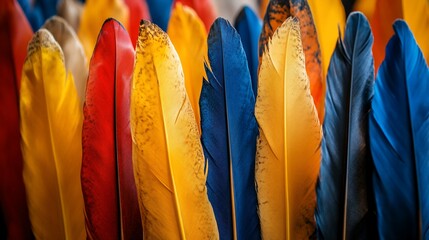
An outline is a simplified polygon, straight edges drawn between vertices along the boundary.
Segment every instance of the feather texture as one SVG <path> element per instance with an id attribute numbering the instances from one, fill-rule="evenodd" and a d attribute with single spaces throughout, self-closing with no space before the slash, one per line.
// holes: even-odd
<path id="1" fill-rule="evenodd" d="M 163 239 L 218 239 L 217 227 L 213 211 L 208 199 L 205 183 L 206 179 L 204 171 L 204 158 L 199 136 L 198 128 L 191 105 L 186 93 L 182 69 L 179 58 L 166 33 L 150 22 L 142 21 L 140 28 L 140 33 L 136 50 L 136 59 L 133 77 L 131 100 L 131 127 L 133 142 L 133 157 L 134 171 L 142 219 L 144 235 L 146 239 L 158 238 Z"/>
<path id="2" fill-rule="evenodd" d="M 129 29 L 129 10 L 127 6 L 122 0 L 86 0 L 82 13 L 80 21 L 80 25 L 78 33 L 79 38 L 81 41 L 85 51 L 85 54 L 88 60 L 91 59 L 94 47 L 96 43 L 97 37 L 103 23 L 107 18 L 114 18 L 122 24 L 125 28 Z"/>
<path id="3" fill-rule="evenodd" d="M 275 30 L 284 22 L 287 17 L 291 16 L 296 17 L 299 21 L 300 33 L 305 56 L 305 62 L 306 72 L 310 81 L 311 94 L 319 114 L 319 118 L 322 122 L 324 111 L 324 98 L 325 82 L 322 78 L 322 74 L 320 53 L 320 49 L 315 26 L 313 22 L 313 18 L 307 0 L 274 0 L 269 3 L 265 17 L 259 43 L 259 60 L 261 63 L 261 58 L 264 51 Z"/>
<path id="4" fill-rule="evenodd" d="M 215 20 L 217 15 L 212 0 L 175 0 L 175 2 L 180 2 L 185 5 L 190 7 L 195 10 L 195 11 L 201 19 L 203 22 L 207 31 L 211 28 L 210 27 Z"/>
<path id="5" fill-rule="evenodd" d="M 371 148 L 375 169 L 373 177 L 378 227 L 379 239 L 429 239 L 429 177 L 428 173 L 429 169 L 427 158 L 429 154 L 429 122 L 428 118 L 429 108 L 429 102 L 427 96 L 429 89 L 429 69 L 418 46 L 410 30 L 404 21 L 396 21 L 393 26 L 395 33 L 387 45 L 385 59 L 380 67 L 375 84 L 374 95 L 372 102 L 372 109 L 369 119 L 369 124 Z"/>
<path id="6" fill-rule="evenodd" d="M 314 209 L 316 204 L 315 187 L 320 161 L 320 145 L 322 136 L 321 129 L 314 103 L 309 91 L 309 81 L 305 71 L 304 55 L 301 43 L 298 19 L 288 18 L 275 32 L 262 59 L 259 75 L 258 95 L 256 102 L 255 114 L 259 125 L 260 134 L 258 138 L 256 158 L 256 178 L 262 236 L 265 239 L 307 239 L 313 235 L 315 230 L 314 215 Z"/>
<path id="7" fill-rule="evenodd" d="M 173 0 L 146 0 L 147 3 L 149 8 L 151 18 L 153 22 L 154 23 L 158 25 L 162 30 L 167 31 L 168 24 L 170 17 L 171 12 L 173 3 Z"/>
<path id="8" fill-rule="evenodd" d="M 24 183 L 22 178 L 23 164 L 20 146 L 19 107 L 19 89 L 20 85 L 22 68 L 26 54 L 26 47 L 32 36 L 32 32 L 31 27 L 27 21 L 24 14 L 18 4 L 15 0 L 0 1 L 0 21 L 2 25 L 0 28 L 0 71 L 1 75 L 0 82 L 0 103 L 2 107 L 0 109 L 0 220 L 0 239 L 31 239 L 32 235 L 27 206 Z"/>
<path id="9" fill-rule="evenodd" d="M 172 12 L 167 33 L 179 56 L 183 69 L 185 77 L 185 83 L 186 91 L 195 115 L 196 121 L 200 130 L 200 113 L 199 102 L 202 85 L 202 80 L 205 75 L 204 66 L 204 59 L 207 54 L 207 41 L 206 43 L 207 34 L 202 22 L 192 9 L 177 2 Z"/>
<path id="10" fill-rule="evenodd" d="M 80 181 L 81 157 L 81 147 L 82 113 L 78 96 L 74 85 L 73 76 L 66 73 L 63 54 L 58 44 L 47 30 L 41 29 L 35 34 L 28 47 L 27 57 L 24 64 L 21 85 L 20 105 L 21 121 L 21 143 L 24 165 L 23 177 L 27 193 L 27 198 L 32 229 L 36 239 L 85 239 L 84 212 L 83 199 Z"/>
<path id="11" fill-rule="evenodd" d="M 129 12 L 129 32 L 131 40 L 133 46 L 135 46 L 136 42 L 138 38 L 139 30 L 139 24 L 142 19 L 149 20 L 150 20 L 149 10 L 147 4 L 145 0 L 124 0 L 125 4 L 128 6 Z"/>
<path id="12" fill-rule="evenodd" d="M 207 70 L 208 81 L 204 81 L 200 100 L 202 120 L 202 141 L 205 155 L 208 160 L 208 174 L 207 185 L 209 198 L 214 210 L 219 229 L 219 233 L 222 239 L 260 239 L 260 227 L 257 212 L 257 198 L 255 188 L 255 178 L 254 174 L 255 164 L 256 140 L 258 131 L 254 111 L 255 98 L 252 89 L 251 80 L 244 51 L 238 34 L 226 20 L 219 18 L 214 23 L 211 28 L 208 39 L 209 51 L 208 55 L 212 71 Z"/>
<path id="13" fill-rule="evenodd" d="M 82 137 L 83 155 L 81 176 L 83 193 L 85 202 L 86 222 L 86 228 L 91 239 L 142 239 L 141 221 L 132 164 L 132 149 L 131 134 L 129 125 L 130 119 L 130 103 L 131 81 L 135 55 L 129 35 L 123 27 L 116 20 L 110 19 L 103 23 L 90 65 L 90 71 L 84 109 L 84 117 Z"/>
<path id="14" fill-rule="evenodd" d="M 372 49 L 373 38 L 369 24 L 365 17 L 360 13 L 353 13 L 348 17 L 344 40 L 339 39 L 331 60 L 327 78 L 328 89 L 326 99 L 326 112 L 323 127 L 324 138 L 322 144 L 323 156 L 317 190 L 317 203 L 316 220 L 318 228 L 318 239 L 372 239 L 370 228 L 373 219 L 371 206 L 370 169 L 371 158 L 369 150 L 368 137 L 368 113 L 370 109 L 370 102 L 373 94 L 374 68 L 371 47 Z"/>
<path id="15" fill-rule="evenodd" d="M 66 21 L 60 17 L 54 16 L 46 21 L 42 27 L 48 30 L 54 37 L 56 41 L 60 46 L 64 54 L 64 58 L 67 71 L 70 71 L 73 75 L 77 92 L 81 102 L 82 107 L 85 99 L 86 86 L 88 74 L 87 63 L 82 44 L 81 44 L 74 31 Z"/>
<path id="16" fill-rule="evenodd" d="M 235 27 L 240 35 L 244 50 L 247 58 L 249 70 L 251 75 L 252 83 L 252 87 L 254 95 L 256 99 L 258 79 L 257 78 L 259 62 L 258 53 L 258 40 L 261 32 L 262 26 L 261 20 L 259 18 L 251 8 L 246 6 L 242 8 L 235 21 Z"/>

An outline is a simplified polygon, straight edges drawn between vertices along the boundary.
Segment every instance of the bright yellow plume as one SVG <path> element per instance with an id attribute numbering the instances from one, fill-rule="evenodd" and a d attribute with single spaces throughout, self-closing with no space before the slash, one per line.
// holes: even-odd
<path id="1" fill-rule="evenodd" d="M 310 91 L 308 78 L 306 73 L 304 55 L 301 42 L 298 19 L 288 18 L 275 32 L 268 46 L 268 50 L 263 55 L 259 75 L 259 84 L 255 110 L 255 114 L 260 128 L 260 135 L 257 143 L 256 166 L 256 178 L 260 220 L 263 239 L 308 239 L 315 230 L 314 213 L 316 202 L 315 187 L 321 159 L 320 147 L 322 135 L 317 113 Z"/>
<path id="2" fill-rule="evenodd" d="M 21 145 L 24 165 L 23 176 L 27 194 L 27 200 L 32 228 L 36 239 L 52 240 L 65 239 L 86 239 L 84 220 L 84 207 L 80 180 L 81 156 L 82 112 L 80 108 L 80 101 L 76 91 L 72 75 L 66 73 L 63 54 L 58 44 L 47 30 L 41 29 L 35 34 L 28 47 L 27 57 L 23 69 L 20 94 L 21 134 Z"/>
<path id="3" fill-rule="evenodd" d="M 202 87 L 203 77 L 205 77 L 204 60 L 207 59 L 207 34 L 203 23 L 195 12 L 190 8 L 179 3 L 177 3 L 174 8 L 170 19 L 167 33 L 179 56 L 183 69 L 185 77 L 185 85 L 188 96 L 196 118 L 199 129 L 201 129 L 200 117 L 199 100 Z"/>
<path id="4" fill-rule="evenodd" d="M 97 38 L 103 23 L 106 19 L 110 18 L 114 18 L 118 21 L 127 29 L 129 28 L 129 9 L 122 0 L 86 0 L 85 3 L 80 20 L 80 24 L 78 34 L 84 48 L 87 59 L 90 60 L 92 55 Z"/>
<path id="5" fill-rule="evenodd" d="M 209 202 L 206 189 L 205 163 L 197 125 L 192 108 L 186 92 L 180 60 L 174 48 L 167 35 L 155 25 L 143 20 L 140 27 L 140 32 L 136 48 L 136 59 L 132 85 L 131 102 L 131 124 L 133 143 L 133 163 L 145 239 L 218 239 L 217 227 L 212 208 Z"/>
<path id="6" fill-rule="evenodd" d="M 308 0 L 312 14 L 314 18 L 322 55 L 323 76 L 326 78 L 327 72 L 331 57 L 336 45 L 338 37 L 338 31 L 339 29 L 343 32 L 345 25 L 345 12 L 341 0 Z"/>

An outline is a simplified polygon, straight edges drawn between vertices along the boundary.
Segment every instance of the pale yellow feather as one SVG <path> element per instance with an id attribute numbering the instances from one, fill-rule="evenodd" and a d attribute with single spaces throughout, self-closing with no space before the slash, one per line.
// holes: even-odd
<path id="1" fill-rule="evenodd" d="M 316 108 L 310 93 L 309 81 L 306 73 L 304 55 L 301 42 L 299 24 L 297 19 L 288 18 L 275 32 L 268 46 L 268 50 L 263 55 L 259 75 L 259 84 L 255 110 L 255 114 L 260 128 L 260 135 L 257 143 L 256 166 L 256 177 L 260 219 L 263 239 L 308 239 L 315 230 L 314 211 L 316 203 L 315 188 L 321 157 L 320 146 L 322 134 Z"/>
<path id="2" fill-rule="evenodd" d="M 131 103 L 131 124 L 133 143 L 133 158 L 134 170 L 145 239 L 218 239 L 218 233 L 213 211 L 208 199 L 206 188 L 206 176 L 204 170 L 205 163 L 197 125 L 191 105 L 186 93 L 183 72 L 179 57 L 167 35 L 154 24 L 144 21 L 140 27 L 140 32 L 136 49 L 136 59 L 133 77 Z"/>
<path id="3" fill-rule="evenodd" d="M 323 75 L 326 79 L 328 68 L 332 54 L 335 48 L 338 37 L 338 32 L 339 28 L 344 33 L 345 21 L 346 18 L 344 8 L 342 4 L 341 0 L 308 0 L 313 17 L 317 32 L 321 50 L 322 59 Z"/>
<path id="4" fill-rule="evenodd" d="M 207 34 L 203 23 L 196 13 L 190 8 L 179 3 L 177 3 L 172 11 L 167 33 L 179 56 L 183 68 L 185 79 L 185 85 L 188 96 L 194 112 L 199 129 L 201 130 L 199 100 L 202 87 L 203 77 L 205 77 L 204 60 L 207 59 Z"/>
<path id="5" fill-rule="evenodd" d="M 50 240 L 67 239 L 73 240 L 86 239 L 84 220 L 84 206 L 80 180 L 81 154 L 82 112 L 80 108 L 80 101 L 76 91 L 72 75 L 66 73 L 63 54 L 58 44 L 47 30 L 41 29 L 34 36 L 29 44 L 27 56 L 23 67 L 20 94 L 21 134 L 22 138 L 21 145 L 24 165 L 23 176 L 27 194 L 27 201 L 32 228 L 36 239 Z"/>

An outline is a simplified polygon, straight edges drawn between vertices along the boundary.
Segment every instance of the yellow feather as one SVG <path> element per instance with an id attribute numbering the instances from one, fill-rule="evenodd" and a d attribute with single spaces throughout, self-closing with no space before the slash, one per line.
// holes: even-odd
<path id="1" fill-rule="evenodd" d="M 199 103 L 199 100 L 202 87 L 203 77 L 205 77 L 204 60 L 208 58 L 206 57 L 207 51 L 207 34 L 203 23 L 194 11 L 190 8 L 179 3 L 177 3 L 173 9 L 169 24 L 167 33 L 179 56 L 183 69 L 185 77 L 185 87 L 195 115 L 199 129 L 201 130 Z"/>
<path id="2" fill-rule="evenodd" d="M 186 93 L 182 69 L 179 58 L 167 35 L 155 25 L 143 20 L 141 24 L 136 51 L 136 59 L 132 85 L 131 108 L 131 124 L 133 143 L 133 163 L 145 239 L 218 239 L 217 227 L 212 208 L 209 202 L 206 189 L 206 178 L 204 170 L 205 163 L 197 125 L 191 105 Z"/>
<path id="3" fill-rule="evenodd" d="M 304 55 L 301 42 L 298 19 L 288 18 L 275 32 L 268 46 L 268 51 L 263 54 L 259 75 L 259 84 L 255 112 L 260 129 L 260 135 L 257 143 L 256 166 L 256 179 L 262 235 L 264 239 L 308 239 L 315 229 L 314 212 L 316 203 L 315 188 L 321 157 L 320 146 L 322 134 L 316 108 L 311 97 L 308 78 L 306 73 Z"/>
<path id="4" fill-rule="evenodd" d="M 114 18 L 118 21 L 127 29 L 129 28 L 129 9 L 122 0 L 87 0 L 82 11 L 78 33 L 79 38 L 81 41 L 85 51 L 85 55 L 89 61 L 91 59 L 95 44 L 100 30 L 104 21 L 109 18 Z"/>
<path id="5" fill-rule="evenodd" d="M 412 1 L 408 0 L 403 0 L 402 3 L 403 13 L 403 17 L 409 26 L 414 35 L 415 38 L 426 60 L 429 61 L 429 0 L 416 0 Z"/>
<path id="6" fill-rule="evenodd" d="M 312 14 L 314 18 L 315 23 L 321 50 L 322 57 L 323 75 L 325 79 L 326 77 L 331 57 L 337 42 L 338 36 L 338 29 L 340 28 L 341 32 L 343 32 L 345 25 L 345 12 L 341 0 L 308 0 Z"/>
<path id="7" fill-rule="evenodd" d="M 47 30 L 41 29 L 34 36 L 29 44 L 27 56 L 23 67 L 20 94 L 21 132 L 22 139 L 21 144 L 24 165 L 23 176 L 26 188 L 29 213 L 33 231 L 36 239 L 52 240 L 65 239 L 86 239 L 84 220 L 84 207 L 80 180 L 82 115 L 79 98 L 76 91 L 72 75 L 66 73 L 63 54 L 58 44 Z"/>

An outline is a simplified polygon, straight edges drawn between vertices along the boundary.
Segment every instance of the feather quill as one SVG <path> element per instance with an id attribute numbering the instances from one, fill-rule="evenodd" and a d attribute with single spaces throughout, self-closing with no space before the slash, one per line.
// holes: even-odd
<path id="1" fill-rule="evenodd" d="M 257 144 L 256 163 L 256 178 L 262 239 L 309 239 L 315 232 L 314 209 L 316 204 L 315 187 L 320 161 L 320 145 L 322 136 L 321 129 L 314 103 L 309 91 L 309 82 L 305 69 L 304 55 L 301 43 L 299 25 L 297 18 L 288 18 L 275 32 L 263 56 L 259 74 L 258 96 L 256 102 L 255 113 L 259 126 L 260 133 Z"/>
<path id="2" fill-rule="evenodd" d="M 84 53 L 83 47 L 76 35 L 74 31 L 68 23 L 63 19 L 59 17 L 55 16 L 46 21 L 42 27 L 48 30 L 52 34 L 56 41 L 60 46 L 64 54 L 64 58 L 67 71 L 70 71 L 73 75 L 77 92 L 81 102 L 82 107 L 85 99 L 86 86 L 88 73 L 87 64 L 87 60 Z"/>
<path id="3" fill-rule="evenodd" d="M 381 65 L 376 79 L 372 104 L 372 109 L 369 119 L 370 147 L 374 163 L 373 180 L 376 206 L 379 239 L 429 239 L 429 233 L 429 167 L 428 163 L 429 149 L 429 122 L 428 118 L 429 108 L 429 102 L 427 96 L 429 89 L 429 69 L 417 44 L 410 30 L 404 21 L 398 19 L 393 26 L 395 33 L 387 45 L 385 59 Z"/>
<path id="4" fill-rule="evenodd" d="M 259 62 L 261 62 L 261 58 L 264 51 L 275 30 L 290 16 L 296 17 L 299 21 L 300 33 L 305 56 L 305 62 L 306 72 L 310 81 L 311 96 L 313 96 L 314 102 L 318 111 L 319 118 L 322 122 L 324 111 L 324 100 L 325 82 L 322 78 L 322 74 L 320 52 L 320 48 L 315 26 L 313 22 L 313 18 L 307 0 L 274 0 L 269 3 L 266 14 L 264 18 L 263 26 L 259 42 Z"/>
<path id="5" fill-rule="evenodd" d="M 217 227 L 212 208 L 208 199 L 205 183 L 204 160 L 203 152 L 199 138 L 199 133 L 190 102 L 186 93 L 182 69 L 179 58 L 166 33 L 150 22 L 142 21 L 136 51 L 136 59 L 133 76 L 131 99 L 131 129 L 133 141 L 133 157 L 134 173 L 137 189 L 145 239 L 218 239 Z"/>
<path id="6" fill-rule="evenodd" d="M 22 68 L 26 54 L 26 47 L 32 36 L 32 32 L 31 27 L 27 21 L 24 14 L 18 4 L 15 0 L 0 1 L 0 21 L 2 25 L 0 28 L 0 71 L 1 75 L 0 84 L 0 103 L 2 107 L 0 109 L 0 220 L 0 239 L 31 239 L 32 235 L 27 206 L 24 183 L 22 178 L 23 164 L 20 146 L 19 109 L 19 89 L 20 85 Z M 3 229 L 5 233 L 1 233 Z"/>
<path id="7" fill-rule="evenodd" d="M 107 18 L 114 18 L 122 24 L 127 30 L 129 27 L 129 10 L 126 4 L 121 0 L 86 0 L 82 13 L 80 21 L 80 25 L 78 33 L 78 36 L 81 41 L 84 48 L 85 54 L 88 60 L 91 59 L 92 54 L 97 40 L 98 34 L 100 30 L 102 25 Z"/>
<path id="8" fill-rule="evenodd" d="M 195 115 L 195 118 L 199 128 L 201 130 L 199 101 L 202 85 L 202 80 L 205 75 L 204 66 L 204 58 L 206 58 L 207 52 L 207 34 L 202 22 L 194 11 L 190 8 L 178 2 L 172 12 L 167 33 L 179 56 L 184 73 L 186 91 Z"/>
<path id="9" fill-rule="evenodd" d="M 83 198 L 80 181 L 81 155 L 82 112 L 79 99 L 74 85 L 73 76 L 66 73 L 63 54 L 60 47 L 51 34 L 44 28 L 35 33 L 28 47 L 27 57 L 24 64 L 21 85 L 20 104 L 21 122 L 21 144 L 24 166 L 23 176 L 27 194 L 27 199 L 32 229 L 36 239 L 85 239 L 84 212 Z"/>
<path id="10" fill-rule="evenodd" d="M 82 136 L 83 157 L 81 175 L 83 195 L 85 200 L 86 228 L 91 239 L 142 239 L 141 221 L 132 165 L 132 149 L 131 134 L 129 125 L 130 119 L 130 103 L 131 81 L 135 55 L 133 45 L 127 32 L 115 19 L 108 19 L 102 26 L 90 65 L 90 72 L 88 80 L 88 87 L 84 109 L 84 116 Z"/>
<path id="11" fill-rule="evenodd" d="M 340 36 L 331 60 L 327 78 L 328 89 L 326 96 L 326 105 L 325 120 L 323 126 L 322 161 L 317 190 L 317 203 L 316 220 L 318 228 L 318 239 L 372 239 L 370 227 L 373 219 L 372 202 L 370 183 L 370 167 L 371 159 L 368 141 L 368 113 L 370 109 L 370 102 L 373 94 L 374 68 L 371 47 L 372 49 L 373 38 L 369 24 L 362 13 L 352 13 L 347 20 L 344 40 Z"/>
<path id="12" fill-rule="evenodd" d="M 235 27 L 237 31 L 240 35 L 244 50 L 247 58 L 249 70 L 251 75 L 252 83 L 252 87 L 254 95 L 256 99 L 258 79 L 257 78 L 259 62 L 258 53 L 258 42 L 262 27 L 262 23 L 258 16 L 254 13 L 252 9 L 246 6 L 242 8 L 235 20 Z"/>
<path id="13" fill-rule="evenodd" d="M 208 195 L 215 214 L 219 229 L 219 233 L 222 239 L 260 239 L 260 226 L 257 211 L 257 198 L 255 188 L 255 163 L 256 139 L 258 132 L 256 120 L 254 116 L 254 108 L 255 100 L 245 54 L 238 34 L 226 20 L 219 18 L 214 23 L 211 28 L 208 39 L 209 50 L 208 54 L 211 70 L 207 69 L 208 80 L 204 81 L 200 100 L 202 124 L 202 142 L 205 155 L 208 161 L 208 176 L 207 181 Z"/>

